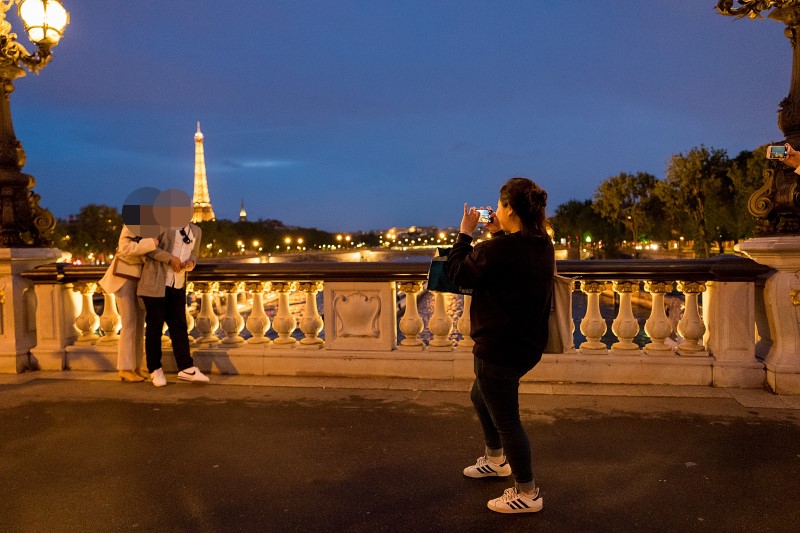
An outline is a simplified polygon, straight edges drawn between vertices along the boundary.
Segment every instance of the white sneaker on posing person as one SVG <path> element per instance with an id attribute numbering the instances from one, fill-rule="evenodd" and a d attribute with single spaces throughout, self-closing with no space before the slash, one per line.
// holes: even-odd
<path id="1" fill-rule="evenodd" d="M 187 381 L 192 382 L 209 382 L 209 378 L 202 373 L 196 366 L 194 366 L 183 370 L 179 372 L 177 376 L 179 380 Z"/>
<path id="2" fill-rule="evenodd" d="M 167 385 L 167 381 L 164 375 L 163 368 L 160 368 L 150 374 L 151 381 L 153 382 L 154 386 L 158 387 L 162 387 Z"/>

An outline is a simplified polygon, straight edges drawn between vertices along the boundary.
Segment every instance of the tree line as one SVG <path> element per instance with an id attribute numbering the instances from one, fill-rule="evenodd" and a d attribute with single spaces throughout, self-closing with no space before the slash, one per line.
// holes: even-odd
<path id="1" fill-rule="evenodd" d="M 584 242 L 587 236 L 594 242 L 602 242 L 606 257 L 617 255 L 623 243 L 662 242 L 683 239 L 694 242 L 696 255 L 708 258 L 714 243 L 723 251 L 723 242 L 736 241 L 753 236 L 756 221 L 747 210 L 748 199 L 763 183 L 763 172 L 774 164 L 765 158 L 766 145 L 751 151 L 743 151 L 731 159 L 725 150 L 700 146 L 672 156 L 662 180 L 646 172 L 624 173 L 607 178 L 599 185 L 591 199 L 581 200 L 573 199 L 558 206 L 550 220 L 557 242 L 561 239 Z"/>
<path id="2" fill-rule="evenodd" d="M 694 242 L 696 256 L 708 257 L 714 244 L 722 251 L 724 242 L 736 241 L 753 236 L 756 221 L 747 210 L 748 199 L 763 183 L 763 172 L 773 163 L 765 158 L 766 145 L 730 158 L 725 150 L 699 146 L 671 157 L 663 180 L 645 172 L 621 173 L 603 180 L 590 199 L 581 200 L 573 199 L 558 206 L 550 220 L 556 242 L 562 240 L 584 243 L 588 236 L 593 243 L 602 243 L 602 257 L 615 257 L 621 255 L 625 243 L 676 241 L 683 237 L 686 242 Z M 287 227 L 279 220 L 238 221 L 219 220 L 199 224 L 203 230 L 202 257 L 215 257 L 246 253 L 268 253 L 338 245 L 342 236 L 313 228 Z M 55 246 L 71 253 L 74 258 L 90 262 L 106 262 L 115 251 L 123 221 L 118 209 L 105 205 L 88 204 L 67 220 L 59 220 L 53 238 Z M 352 243 L 361 242 L 368 246 L 379 246 L 380 232 L 365 232 L 353 236 Z"/>
<path id="3" fill-rule="evenodd" d="M 342 241 L 341 235 L 313 228 L 288 227 L 278 220 L 268 219 L 253 221 L 240 221 L 220 220 L 198 223 L 204 234 L 199 251 L 200 257 L 220 257 L 247 254 L 266 254 L 278 252 L 295 251 L 341 245 Z M 82 207 L 77 215 L 58 220 L 53 239 L 54 246 L 71 254 L 73 259 L 86 263 L 107 263 L 115 252 L 123 223 L 121 214 L 115 207 L 99 204 L 89 204 Z M 350 234 L 347 245 L 363 244 L 374 247 L 379 241 L 379 233 L 369 232 Z"/>

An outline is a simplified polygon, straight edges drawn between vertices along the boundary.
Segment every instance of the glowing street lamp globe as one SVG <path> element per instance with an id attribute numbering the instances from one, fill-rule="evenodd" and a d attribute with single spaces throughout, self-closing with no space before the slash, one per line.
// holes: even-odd
<path id="1" fill-rule="evenodd" d="M 18 9 L 18 14 L 23 22 L 31 42 L 43 46 L 54 46 L 58 44 L 69 21 L 69 14 L 58 0 L 21 0 Z"/>

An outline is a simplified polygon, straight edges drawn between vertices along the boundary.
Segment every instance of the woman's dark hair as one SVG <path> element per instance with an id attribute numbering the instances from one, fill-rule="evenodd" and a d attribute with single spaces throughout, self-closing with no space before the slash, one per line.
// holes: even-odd
<path id="1" fill-rule="evenodd" d="M 522 225 L 521 234 L 528 236 L 536 236 L 547 237 L 547 223 L 545 213 L 545 209 L 547 198 L 547 193 L 531 180 L 523 177 L 514 177 L 507 180 L 500 190 L 500 202 L 506 206 L 510 206 L 520 219 Z"/>

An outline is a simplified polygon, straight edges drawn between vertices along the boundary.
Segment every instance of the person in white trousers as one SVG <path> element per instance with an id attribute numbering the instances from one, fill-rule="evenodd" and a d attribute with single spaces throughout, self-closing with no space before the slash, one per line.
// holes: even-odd
<path id="1" fill-rule="evenodd" d="M 109 294 L 115 293 L 122 324 L 118 348 L 117 367 L 121 381 L 140 382 L 149 377 L 144 360 L 144 335 L 145 313 L 144 307 L 137 294 L 138 280 L 124 277 L 114 274 L 114 261 L 98 284 Z M 143 238 L 133 233 L 127 226 L 123 226 L 119 240 L 116 256 L 126 258 L 128 263 L 143 263 L 142 255 L 157 249 L 158 241 L 154 238 Z"/>

